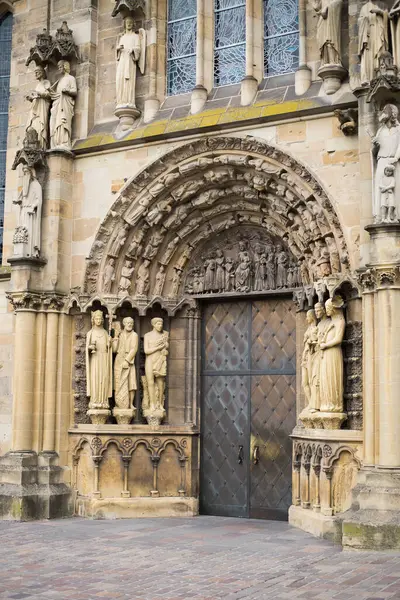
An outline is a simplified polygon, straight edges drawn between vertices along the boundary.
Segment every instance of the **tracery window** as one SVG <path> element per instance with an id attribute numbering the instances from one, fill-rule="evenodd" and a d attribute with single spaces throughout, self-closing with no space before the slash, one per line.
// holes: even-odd
<path id="1" fill-rule="evenodd" d="M 12 13 L 6 13 L 2 18 L 0 15 L 0 258 L 2 253 L 3 235 L 4 209 L 5 186 L 6 168 L 7 133 L 8 127 L 8 114 L 9 94 L 11 61 L 12 20 Z"/>
<path id="2" fill-rule="evenodd" d="M 214 0 L 215 26 L 214 75 L 214 85 L 219 86 L 241 82 L 245 75 L 246 45 L 246 25 L 245 0 Z"/>
<path id="3" fill-rule="evenodd" d="M 172 95 L 183 93 L 190 91 L 195 87 L 196 81 L 196 48 L 197 0 L 169 0 L 168 5 L 167 48 L 167 94 Z"/>
<path id="4" fill-rule="evenodd" d="M 283 74 L 293 72 L 297 69 L 299 62 L 299 25 L 298 0 L 264 0 L 264 72 L 266 77 L 270 76 Z"/>

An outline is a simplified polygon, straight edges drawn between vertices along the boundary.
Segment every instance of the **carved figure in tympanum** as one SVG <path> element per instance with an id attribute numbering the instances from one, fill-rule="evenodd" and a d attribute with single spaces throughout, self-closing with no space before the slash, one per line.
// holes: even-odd
<path id="1" fill-rule="evenodd" d="M 118 286 L 118 294 L 121 296 L 128 295 L 131 287 L 132 281 L 132 277 L 134 272 L 134 268 L 132 261 L 126 260 L 121 270 L 121 275 L 120 280 Z"/>
<path id="2" fill-rule="evenodd" d="M 160 263 L 159 269 L 157 272 L 155 279 L 155 283 L 153 292 L 155 296 L 161 296 L 163 291 L 164 284 L 166 275 L 165 269 L 165 265 L 161 264 Z"/>
<path id="3" fill-rule="evenodd" d="M 110 293 L 112 285 L 115 280 L 115 259 L 110 257 L 104 269 L 103 276 L 102 293 Z"/>
<path id="4" fill-rule="evenodd" d="M 136 295 L 143 296 L 147 294 L 149 288 L 150 276 L 150 266 L 151 262 L 148 258 L 144 258 L 144 259 L 138 270 L 136 285 Z"/>
<path id="5" fill-rule="evenodd" d="M 227 257 L 225 263 L 225 283 L 224 287 L 225 291 L 229 292 L 234 291 L 235 287 L 235 264 L 232 257 Z"/>
<path id="6" fill-rule="evenodd" d="M 236 286 L 236 291 L 246 292 L 250 291 L 251 287 L 252 263 L 245 241 L 239 241 L 238 264 L 236 270 L 235 276 Z"/>
<path id="7" fill-rule="evenodd" d="M 128 235 L 129 229 L 129 224 L 124 224 L 122 228 L 118 231 L 110 245 L 109 255 L 114 257 L 118 257 L 120 252 L 124 245 L 126 241 Z"/>
<path id="8" fill-rule="evenodd" d="M 287 287 L 287 274 L 288 260 L 288 256 L 285 250 L 283 250 L 282 246 L 277 246 L 276 261 L 277 265 L 276 270 L 276 286 L 278 289 L 282 288 Z"/>

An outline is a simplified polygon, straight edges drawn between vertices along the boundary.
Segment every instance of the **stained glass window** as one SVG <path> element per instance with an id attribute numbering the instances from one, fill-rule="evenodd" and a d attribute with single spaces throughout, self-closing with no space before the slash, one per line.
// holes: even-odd
<path id="1" fill-rule="evenodd" d="M 6 165 L 7 136 L 8 124 L 8 114 L 9 92 L 10 79 L 11 57 L 12 21 L 12 17 L 11 13 L 7 13 L 2 17 L 0 17 L 0 258 L 2 253 L 3 235 L 4 207 L 5 187 Z"/>
<path id="2" fill-rule="evenodd" d="M 197 20 L 196 16 L 197 6 L 197 0 L 169 0 L 168 5 L 167 50 L 167 92 L 170 96 L 190 91 L 195 87 L 196 81 L 196 28 Z"/>
<path id="3" fill-rule="evenodd" d="M 241 81 L 245 75 L 246 45 L 246 29 L 245 0 L 214 0 L 215 22 L 214 76 L 214 82 L 215 86 L 219 86 L 237 83 Z"/>
<path id="4" fill-rule="evenodd" d="M 293 72 L 297 69 L 299 62 L 299 29 L 298 0 L 264 0 L 264 70 L 265 76 L 270 76 L 283 74 Z"/>

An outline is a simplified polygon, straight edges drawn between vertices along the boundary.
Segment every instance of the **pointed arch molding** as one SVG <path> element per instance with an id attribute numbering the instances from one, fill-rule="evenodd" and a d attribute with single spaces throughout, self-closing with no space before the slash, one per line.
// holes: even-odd
<path id="1" fill-rule="evenodd" d="M 289 256 L 289 263 L 296 266 L 300 288 L 324 286 L 330 291 L 347 276 L 349 265 L 348 251 L 338 217 L 325 191 L 311 173 L 295 159 L 275 147 L 255 138 L 210 137 L 176 148 L 153 163 L 125 184 L 98 231 L 87 261 L 83 291 L 85 295 L 118 298 L 129 296 L 140 300 L 141 304 L 151 302 L 155 297 L 166 300 L 169 307 L 178 305 L 187 294 L 188 282 L 195 265 L 201 263 L 220 236 L 222 250 L 227 239 L 239 241 L 247 231 L 247 245 L 253 240 L 280 243 Z"/>

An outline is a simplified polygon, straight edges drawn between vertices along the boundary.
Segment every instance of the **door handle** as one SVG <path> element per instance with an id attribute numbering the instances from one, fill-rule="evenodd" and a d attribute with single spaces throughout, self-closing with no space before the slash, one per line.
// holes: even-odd
<path id="1" fill-rule="evenodd" d="M 253 464 L 258 464 L 259 460 L 259 446 L 255 445 L 257 446 L 254 446 L 253 455 Z"/>
<path id="2" fill-rule="evenodd" d="M 243 452 L 243 447 L 241 444 L 239 447 L 238 457 L 237 458 L 238 464 L 242 464 L 243 462 L 243 457 L 244 459 Z"/>

